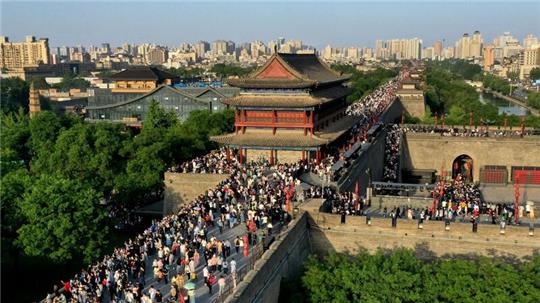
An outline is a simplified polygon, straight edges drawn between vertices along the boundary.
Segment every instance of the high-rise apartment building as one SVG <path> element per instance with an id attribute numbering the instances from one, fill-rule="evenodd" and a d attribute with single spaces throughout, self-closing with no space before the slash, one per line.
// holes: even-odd
<path id="1" fill-rule="evenodd" d="M 471 40 L 472 40 L 468 33 L 464 33 L 461 39 L 460 39 L 456 42 L 456 46 L 455 57 L 461 59 L 471 58 L 470 52 L 471 48 Z"/>
<path id="2" fill-rule="evenodd" d="M 495 55 L 494 46 L 492 45 L 487 45 L 483 50 L 483 66 L 484 70 L 490 70 L 493 65 L 494 65 L 495 59 Z"/>
<path id="3" fill-rule="evenodd" d="M 379 59 L 386 59 L 386 42 L 382 40 L 376 40 L 375 45 L 375 57 Z"/>
<path id="4" fill-rule="evenodd" d="M 259 41 L 255 41 L 249 44 L 250 48 L 251 57 L 254 59 L 260 58 L 258 57 L 266 54 L 266 47 L 263 42 Z"/>
<path id="5" fill-rule="evenodd" d="M 481 55 L 482 50 L 483 42 L 481 35 L 479 31 L 475 31 L 473 34 L 471 41 L 469 53 L 470 57 L 476 58 L 480 58 L 482 54 Z"/>
<path id="6" fill-rule="evenodd" d="M 435 59 L 434 51 L 434 47 L 427 47 L 422 50 L 422 59 L 428 59 L 432 60 Z"/>
<path id="7" fill-rule="evenodd" d="M 457 41 L 455 46 L 455 57 L 461 59 L 480 58 L 482 55 L 483 42 L 482 37 L 479 31 L 475 31 L 471 37 L 468 33 L 463 34 L 462 38 Z"/>
<path id="8" fill-rule="evenodd" d="M 111 52 L 111 48 L 109 43 L 102 43 L 101 53 L 102 52 L 104 54 L 110 54 Z"/>
<path id="9" fill-rule="evenodd" d="M 210 45 L 208 42 L 204 41 L 198 41 L 198 42 L 194 44 L 194 47 L 197 58 L 203 58 L 206 53 L 206 52 L 210 50 Z"/>
<path id="10" fill-rule="evenodd" d="M 217 40 L 212 43 L 212 51 L 214 55 L 218 55 L 233 54 L 235 51 L 235 44 L 233 41 Z"/>
<path id="11" fill-rule="evenodd" d="M 145 60 L 148 65 L 163 65 L 168 59 L 168 51 L 164 48 L 158 46 L 151 49 L 146 53 Z"/>
<path id="12" fill-rule="evenodd" d="M 222 55 L 227 53 L 227 42 L 224 40 L 217 40 L 212 43 L 212 52 L 214 55 L 218 55 L 220 54 Z"/>
<path id="13" fill-rule="evenodd" d="M 456 56 L 455 52 L 456 48 L 452 47 L 445 47 L 442 52 L 442 58 L 447 59 L 455 58 Z"/>
<path id="14" fill-rule="evenodd" d="M 25 42 L 18 42 L 14 43 L 9 41 L 8 37 L 2 36 L 0 39 L 0 68 L 5 69 L 20 69 L 24 67 L 37 67 L 40 63 L 45 64 L 49 64 L 50 50 L 49 52 L 48 38 L 41 38 L 37 41 L 34 36 L 27 36 Z"/>
<path id="15" fill-rule="evenodd" d="M 524 39 L 523 43 L 523 47 L 526 49 L 528 49 L 540 43 L 537 37 L 531 34 L 528 34 Z"/>
<path id="16" fill-rule="evenodd" d="M 329 45 L 328 45 L 323 49 L 322 54 L 322 58 L 325 60 L 329 60 L 331 59 L 333 54 L 333 50 L 331 46 Z"/>
<path id="17" fill-rule="evenodd" d="M 358 48 L 354 47 L 351 47 L 347 48 L 347 58 L 352 60 L 354 61 L 359 60 L 360 56 L 360 51 Z"/>
<path id="18" fill-rule="evenodd" d="M 528 48 L 524 50 L 523 54 L 522 63 L 520 67 L 520 79 L 529 78 L 530 72 L 533 68 L 536 68 L 540 67 L 540 44 L 534 44 Z"/>
<path id="19" fill-rule="evenodd" d="M 493 43 L 496 48 L 500 47 L 501 48 L 505 47 L 506 46 L 508 42 L 519 42 L 517 39 L 512 36 L 510 32 L 504 32 L 504 34 L 495 38 Z"/>
<path id="20" fill-rule="evenodd" d="M 435 42 L 434 47 L 434 51 L 433 49 L 434 55 L 434 57 L 437 58 L 437 59 L 441 57 L 442 53 L 442 42 L 439 40 Z"/>
<path id="21" fill-rule="evenodd" d="M 369 60 L 373 59 L 374 55 L 374 52 L 372 48 L 364 48 L 362 52 L 362 58 Z"/>
<path id="22" fill-rule="evenodd" d="M 375 44 L 376 44 L 375 53 L 376 51 L 376 57 L 380 59 L 395 59 L 399 60 L 404 59 L 421 59 L 422 44 L 422 40 L 418 38 L 414 38 L 412 39 L 394 39 L 385 41 L 381 40 L 377 40 Z"/>

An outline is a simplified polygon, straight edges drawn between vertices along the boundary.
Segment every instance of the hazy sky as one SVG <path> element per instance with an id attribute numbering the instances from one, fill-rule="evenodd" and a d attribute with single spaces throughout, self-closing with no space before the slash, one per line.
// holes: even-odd
<path id="1" fill-rule="evenodd" d="M 48 37 L 51 46 L 74 45 L 98 45 L 105 41 L 117 46 L 124 42 L 135 43 L 147 42 L 175 46 L 183 42 L 223 39 L 244 42 L 255 40 L 269 41 L 278 37 L 289 39 L 301 39 L 306 44 L 321 48 L 328 44 L 335 46 L 374 46 L 375 39 L 408 38 L 418 37 L 424 39 L 424 45 L 432 45 L 435 40 L 446 39 L 446 44 L 452 43 L 466 32 L 481 31 L 485 41 L 491 41 L 496 36 L 508 31 L 521 40 L 528 32 L 540 36 L 540 1 L 518 2 L 467 1 L 463 2 L 424 1 L 366 2 L 249 2 L 218 2 L 104 1 L 53 2 L 49 1 L 30 2 L 12 1 L 8 2 L 1 0 L 1 33 L 14 41 L 22 40 L 26 34 L 40 37 Z"/>

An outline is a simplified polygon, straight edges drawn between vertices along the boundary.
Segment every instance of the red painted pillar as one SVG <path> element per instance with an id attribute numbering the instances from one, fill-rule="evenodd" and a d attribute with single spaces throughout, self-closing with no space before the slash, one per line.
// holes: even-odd
<path id="1" fill-rule="evenodd" d="M 310 112 L 311 128 L 311 135 L 313 135 L 315 123 L 314 119 L 315 113 L 316 112 L 312 111 Z"/>
<path id="2" fill-rule="evenodd" d="M 515 213 L 514 214 L 515 222 L 517 223 L 519 219 L 520 195 L 520 189 L 519 178 L 521 174 L 517 173 L 519 174 L 515 174 L 514 178 L 515 178 L 514 182 L 515 192 L 515 202 L 514 209 Z"/>
<path id="3" fill-rule="evenodd" d="M 239 150 L 239 161 L 242 165 L 244 163 L 243 160 L 243 149 L 240 145 Z"/>
<path id="4" fill-rule="evenodd" d="M 304 111 L 303 121 L 304 127 L 304 136 L 308 135 L 307 134 L 308 128 L 308 122 L 307 111 Z"/>
<path id="5" fill-rule="evenodd" d="M 276 164 L 274 162 L 274 150 L 270 150 L 270 164 L 272 165 Z"/>
<path id="6" fill-rule="evenodd" d="M 230 151 L 229 147 L 226 147 L 226 159 L 229 160 L 230 160 Z"/>
<path id="7" fill-rule="evenodd" d="M 247 152 L 249 150 L 246 149 L 244 149 L 244 154 L 245 162 L 249 161 L 248 160 L 248 158 L 247 155 L 248 157 Z"/>
<path id="8" fill-rule="evenodd" d="M 317 149 L 316 154 L 316 164 L 319 164 L 321 159 L 320 150 Z"/>
<path id="9" fill-rule="evenodd" d="M 235 110 L 235 131 L 237 135 L 239 131 L 239 128 L 237 124 L 241 121 L 240 120 L 239 111 L 237 110 Z"/>

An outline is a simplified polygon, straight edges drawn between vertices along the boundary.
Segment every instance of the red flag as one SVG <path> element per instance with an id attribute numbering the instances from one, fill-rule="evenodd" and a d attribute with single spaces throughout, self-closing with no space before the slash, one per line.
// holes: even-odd
<path id="1" fill-rule="evenodd" d="M 520 195 L 520 190 L 519 177 L 522 175 L 520 174 L 516 174 L 515 177 L 515 185 L 514 183 L 515 191 L 515 204 L 514 206 L 515 222 L 518 222 L 519 217 Z"/>
<path id="2" fill-rule="evenodd" d="M 244 234 L 243 238 L 244 250 L 244 255 L 246 258 L 249 254 L 249 247 L 248 238 L 247 234 Z"/>
<path id="3" fill-rule="evenodd" d="M 436 210 L 437 206 L 436 191 L 436 187 L 434 187 L 433 190 L 433 201 L 432 210 L 432 214 L 435 215 Z"/>

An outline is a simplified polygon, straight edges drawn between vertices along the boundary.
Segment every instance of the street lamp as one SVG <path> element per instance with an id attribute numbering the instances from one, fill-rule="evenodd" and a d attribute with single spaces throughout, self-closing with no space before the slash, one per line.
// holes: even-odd
<path id="1" fill-rule="evenodd" d="M 367 214 L 366 217 L 366 224 L 369 226 L 371 226 L 371 218 L 370 214 Z"/>
<path id="2" fill-rule="evenodd" d="M 449 218 L 446 218 L 445 221 L 445 231 L 449 231 L 450 229 L 450 222 Z"/>

